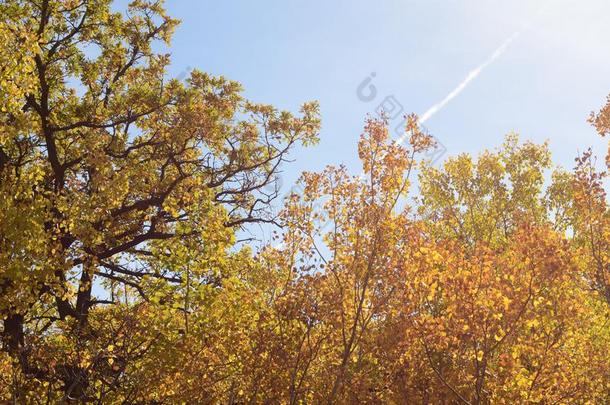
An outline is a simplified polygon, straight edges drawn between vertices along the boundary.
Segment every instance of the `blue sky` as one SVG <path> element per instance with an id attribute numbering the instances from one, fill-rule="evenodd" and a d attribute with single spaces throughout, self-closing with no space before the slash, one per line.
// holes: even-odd
<path id="1" fill-rule="evenodd" d="M 316 99 L 320 102 L 323 122 L 320 145 L 295 153 L 296 162 L 284 168 L 284 191 L 302 170 L 318 170 L 327 164 L 343 163 L 359 174 L 356 144 L 367 113 L 373 113 L 385 96 L 394 96 L 406 112 L 422 113 L 445 97 L 474 69 L 490 57 L 506 39 L 519 32 L 502 55 L 489 65 L 456 97 L 426 122 L 426 126 L 447 148 L 446 156 L 467 152 L 474 153 L 500 145 L 506 133 L 516 130 L 523 138 L 540 142 L 549 139 L 555 162 L 570 169 L 577 153 L 592 145 L 601 158 L 605 151 L 605 143 L 585 121 L 589 113 L 603 105 L 610 88 L 610 2 L 605 0 L 506 1 L 486 0 L 321 1 L 169 0 L 166 4 L 169 13 L 182 21 L 175 34 L 171 48 L 173 57 L 172 74 L 176 75 L 190 67 L 225 76 L 242 83 L 248 98 L 295 112 L 303 101 Z M 373 72 L 377 96 L 370 102 L 361 101 L 356 94 L 357 86 Z"/>

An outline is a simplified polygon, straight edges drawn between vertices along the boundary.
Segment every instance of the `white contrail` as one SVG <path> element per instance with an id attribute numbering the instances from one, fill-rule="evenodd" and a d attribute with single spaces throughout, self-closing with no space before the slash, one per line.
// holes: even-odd
<path id="1" fill-rule="evenodd" d="M 532 25 L 530 21 L 523 30 L 516 31 L 501 44 L 491 55 L 491 56 L 480 65 L 468 73 L 464 80 L 442 100 L 431 107 L 419 117 L 418 123 L 422 124 L 430 118 L 440 110 L 454 98 L 462 92 L 472 80 L 473 80 L 487 67 L 503 54 L 514 40 L 525 30 L 526 31 L 530 29 Z M 546 9 L 550 6 L 551 2 L 550 0 L 549 1 L 542 3 L 534 14 L 535 19 Z M 399 143 L 403 142 L 405 138 L 401 138 Z"/>
<path id="2" fill-rule="evenodd" d="M 512 42 L 520 35 L 520 31 L 517 31 L 503 42 L 490 56 L 490 57 L 474 69 L 470 71 L 467 75 L 447 96 L 437 103 L 432 106 L 421 115 L 418 120 L 418 124 L 422 124 L 443 108 L 453 99 L 461 93 L 468 85 L 474 79 L 487 67 L 503 54 Z M 403 142 L 409 134 L 405 134 L 397 140 L 399 144 Z"/>
<path id="3" fill-rule="evenodd" d="M 419 118 L 419 124 L 423 123 L 430 118 L 464 90 L 470 82 L 476 78 L 482 71 L 504 53 L 508 47 L 521 32 L 517 31 L 506 40 L 493 52 L 489 58 L 476 68 L 470 71 L 463 81 L 442 100 L 431 107 Z"/>

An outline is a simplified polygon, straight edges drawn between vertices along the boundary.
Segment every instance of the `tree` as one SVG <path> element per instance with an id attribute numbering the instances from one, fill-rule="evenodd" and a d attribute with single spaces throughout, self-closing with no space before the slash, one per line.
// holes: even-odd
<path id="1" fill-rule="evenodd" d="M 575 239 L 580 249 L 579 254 L 582 260 L 582 274 L 588 281 L 591 288 L 599 293 L 602 298 L 610 306 L 610 210 L 604 183 L 607 179 L 607 172 L 598 170 L 593 152 L 589 149 L 575 160 L 577 164 L 571 181 L 572 192 L 568 201 L 572 214 Z M 601 136 L 605 136 L 610 133 L 610 97 L 607 104 L 596 114 L 592 113 L 589 119 Z M 610 168 L 610 144 L 606 158 L 606 166 Z"/>
<path id="2" fill-rule="evenodd" d="M 557 214 L 555 197 L 570 190 L 570 186 L 557 181 L 551 190 L 544 191 L 545 172 L 550 166 L 550 156 L 547 147 L 526 143 L 520 146 L 515 135 L 509 135 L 499 152 L 483 152 L 475 162 L 468 154 L 449 159 L 442 169 L 427 169 L 421 176 L 421 211 L 430 236 L 443 247 L 442 264 L 423 273 L 434 279 L 435 291 L 429 298 L 432 309 L 420 322 L 422 346 L 436 375 L 461 403 L 504 403 L 548 401 L 557 402 L 568 400 L 577 402 L 596 397 L 596 381 L 588 386 L 581 376 L 584 370 L 571 360 L 577 357 L 593 364 L 599 359 L 589 352 L 574 354 L 575 345 L 604 342 L 606 331 L 595 337 L 581 334 L 582 330 L 603 330 L 604 326 L 596 315 L 603 316 L 578 278 L 578 261 L 571 248 L 562 216 Z M 563 173 L 557 172 L 554 177 L 561 180 Z"/>
<path id="3" fill-rule="evenodd" d="M 194 71 L 185 83 L 165 78 L 170 56 L 153 51 L 155 41 L 168 43 L 177 22 L 166 15 L 160 1 L 132 1 L 125 13 L 111 12 L 111 1 L 36 0 L 3 2 L 0 6 L 1 69 L 0 160 L 1 189 L 0 258 L 2 264 L 0 314 L 3 320 L 3 347 L 17 363 L 14 394 L 21 399 L 20 378 L 51 382 L 61 380 L 66 398 L 81 399 L 91 396 L 89 375 L 95 371 L 65 354 L 52 369 L 35 358 L 47 335 L 59 332 L 77 352 L 108 332 L 103 323 L 90 321 L 95 317 L 113 313 L 111 309 L 92 314 L 100 306 L 134 301 L 164 302 L 159 291 L 171 284 L 184 285 L 188 276 L 199 282 L 210 277 L 208 266 L 196 266 L 191 274 L 184 257 L 176 253 L 180 246 L 189 246 L 190 261 L 220 261 L 234 242 L 233 230 L 249 223 L 276 221 L 266 208 L 278 194 L 277 175 L 293 146 L 314 144 L 319 123 L 316 103 L 303 104 L 300 117 L 243 99 L 238 83 Z"/>
<path id="4" fill-rule="evenodd" d="M 607 313 L 581 276 L 581 267 L 593 269 L 579 258 L 576 239 L 567 237 L 574 212 L 564 206 L 574 190 L 572 176 L 558 170 L 553 175 L 555 182 L 545 190 L 544 183 L 551 162 L 547 145 L 520 144 L 516 135 L 509 135 L 501 150 L 483 152 L 477 160 L 465 154 L 448 160 L 437 170 L 416 157 L 432 145 L 432 139 L 418 128 L 416 117 L 409 117 L 407 130 L 411 143 L 405 147 L 390 142 L 384 120 L 368 120 L 358 147 L 364 175 L 351 177 L 343 167 L 328 167 L 324 172 L 303 174 L 303 196 L 293 195 L 285 209 L 286 228 L 274 252 L 279 252 L 275 260 L 290 284 L 277 294 L 290 296 L 297 315 L 276 311 L 277 323 L 290 319 L 305 341 L 314 343 L 315 350 L 302 350 L 301 339 L 289 338 L 284 329 L 274 340 L 271 333 L 266 338 L 270 358 L 288 352 L 288 360 L 278 361 L 279 367 L 268 371 L 271 376 L 283 375 L 285 366 L 305 357 L 308 367 L 301 369 L 301 400 L 318 402 L 463 403 L 468 404 L 507 403 L 607 401 L 608 359 L 603 348 L 608 342 Z M 420 189 L 413 204 L 409 198 L 409 174 L 418 168 Z M 265 387 L 284 387 L 283 398 L 288 398 L 288 380 L 277 379 Z M 593 378 L 587 369 L 596 369 Z M 260 402 L 270 397 L 258 395 Z"/>
<path id="5" fill-rule="evenodd" d="M 603 137 L 610 134 L 610 94 L 607 99 L 606 105 L 602 107 L 598 113 L 592 112 L 589 117 L 589 121 L 595 128 L 599 134 Z M 606 165 L 610 168 L 610 139 L 608 153 L 606 156 Z"/>

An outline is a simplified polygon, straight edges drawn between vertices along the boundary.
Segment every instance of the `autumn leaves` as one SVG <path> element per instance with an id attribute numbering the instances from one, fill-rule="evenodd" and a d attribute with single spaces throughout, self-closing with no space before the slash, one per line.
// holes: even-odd
<path id="1" fill-rule="evenodd" d="M 288 226 L 283 242 L 284 267 L 294 269 L 301 288 L 315 280 L 317 295 L 326 292 L 325 310 L 316 314 L 314 326 L 307 328 L 307 336 L 316 336 L 316 331 L 329 342 L 310 362 L 323 361 L 333 377 L 332 384 L 312 386 L 313 399 L 346 402 L 441 402 L 447 400 L 469 403 L 561 402 L 569 398 L 573 402 L 604 398 L 604 390 L 597 392 L 595 386 L 603 386 L 606 377 L 585 378 L 586 371 L 576 364 L 604 364 L 608 359 L 598 351 L 600 342 L 607 342 L 608 332 L 603 323 L 594 328 L 592 321 L 608 314 L 579 271 L 575 241 L 554 230 L 550 207 L 554 205 L 543 187 L 545 170 L 550 164 L 547 147 L 518 143 L 516 136 L 509 136 L 502 150 L 483 153 L 477 161 L 465 155 L 449 159 L 442 169 L 432 169 L 416 158 L 428 145 L 424 134 L 414 132 L 408 148 L 390 143 L 383 121 L 368 121 L 358 149 L 366 173 L 361 178 L 349 176 L 343 168 L 329 168 L 321 174 L 304 176 L 306 195 L 291 201 L 286 212 Z M 419 203 L 413 206 L 403 200 L 408 191 L 408 174 L 415 165 L 421 169 Z M 333 225 L 320 232 L 310 226 L 312 217 L 328 217 Z M 316 380 L 315 372 L 309 371 L 311 383 Z M 593 349 L 575 352 L 577 346 Z"/>
<path id="2" fill-rule="evenodd" d="M 305 103 L 297 116 L 245 100 L 238 83 L 194 70 L 186 83 L 165 79 L 168 56 L 154 53 L 153 41 L 167 41 L 176 22 L 165 14 L 160 2 L 133 1 L 128 13 L 111 12 L 110 1 L 16 0 L 0 4 L 0 161 L 0 312 L 3 344 L 0 353 L 0 400 L 16 402 L 175 403 L 460 403 L 469 404 L 558 403 L 601 404 L 609 402 L 610 219 L 602 172 L 597 171 L 592 152 L 579 157 L 574 171 L 553 169 L 548 148 L 508 136 L 499 150 L 453 157 L 436 169 L 425 160 L 435 141 L 421 129 L 416 116 L 406 116 L 405 145 L 391 141 L 384 120 L 367 120 L 357 148 L 364 172 L 358 177 L 341 166 L 301 175 L 299 192 L 279 202 L 277 174 L 296 145 L 315 145 L 320 123 L 317 103 Z M 262 222 L 280 225 L 271 244 L 237 243 L 236 232 Z M 608 133 L 608 105 L 590 119 L 602 136 Z M 99 58 L 84 51 L 84 45 L 100 47 Z M 272 202 L 284 207 L 278 217 L 270 209 Z M 80 81 L 78 93 L 67 78 Z"/>

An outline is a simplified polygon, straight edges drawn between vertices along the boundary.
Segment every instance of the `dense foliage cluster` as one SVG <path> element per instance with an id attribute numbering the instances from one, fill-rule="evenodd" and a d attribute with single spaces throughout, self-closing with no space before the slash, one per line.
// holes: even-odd
<path id="1" fill-rule="evenodd" d="M 578 157 L 573 171 L 554 169 L 547 146 L 521 142 L 511 134 L 498 150 L 450 158 L 438 169 L 424 159 L 435 140 L 420 129 L 415 116 L 407 117 L 407 145 L 392 142 L 384 119 L 368 119 L 357 147 L 364 173 L 351 176 L 344 167 L 329 167 L 321 173 L 303 173 L 299 193 L 288 196 L 278 216 L 269 208 L 279 193 L 278 172 L 295 146 L 316 144 L 320 121 L 316 103 L 304 104 L 298 116 L 245 100 L 237 83 L 194 70 L 185 83 L 167 79 L 168 56 L 154 51 L 159 40 L 167 43 L 177 22 L 166 15 L 159 1 L 134 0 L 124 12 L 113 12 L 110 0 L 8 0 L 0 5 L 0 401 L 18 403 L 322 403 L 605 404 L 610 402 L 610 216 L 604 185 L 605 177 L 590 151 Z M 257 222 L 280 225 L 270 246 L 249 246 L 236 240 L 237 231 Z M 601 136 L 610 134 L 610 101 L 589 119 Z M 417 190 L 410 189 L 415 172 L 419 176 Z"/>

